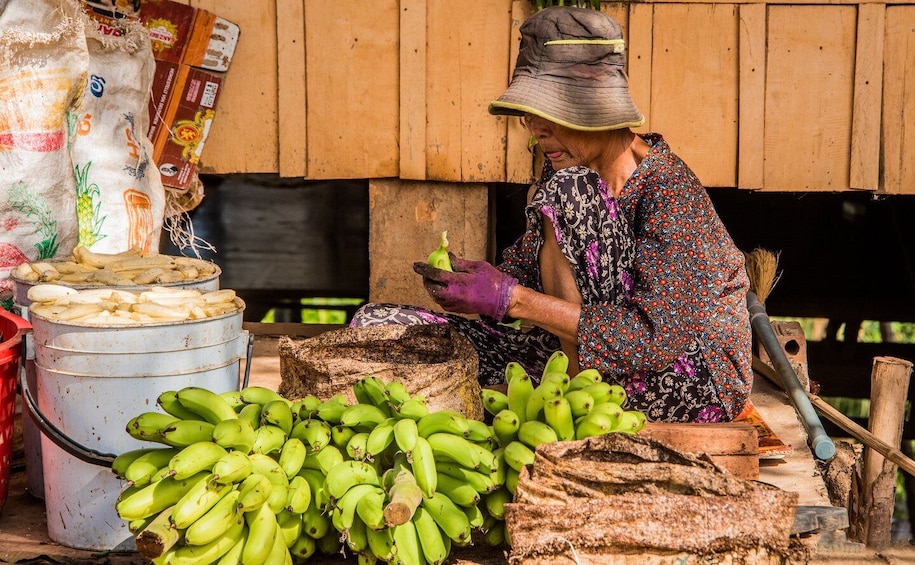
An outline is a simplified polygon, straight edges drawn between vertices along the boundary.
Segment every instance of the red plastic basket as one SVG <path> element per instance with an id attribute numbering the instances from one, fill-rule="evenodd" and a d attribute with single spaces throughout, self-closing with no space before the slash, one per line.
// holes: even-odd
<path id="1" fill-rule="evenodd" d="M 13 438 L 16 388 L 20 364 L 22 335 L 31 328 L 30 324 L 25 320 L 0 308 L 0 509 L 1 511 L 8 495 L 8 487 L 10 472 L 10 461 Z"/>

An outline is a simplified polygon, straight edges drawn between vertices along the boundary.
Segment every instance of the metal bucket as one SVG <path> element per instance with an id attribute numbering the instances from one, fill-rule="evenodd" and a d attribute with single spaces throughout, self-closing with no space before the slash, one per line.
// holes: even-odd
<path id="1" fill-rule="evenodd" d="M 128 421 L 139 413 L 156 409 L 156 399 L 162 392 L 194 385 L 220 392 L 239 389 L 240 359 L 250 360 L 250 337 L 242 327 L 243 302 L 240 310 L 223 316 L 181 322 L 110 327 L 80 326 L 32 315 L 32 333 L 27 336 L 27 358 L 34 360 L 36 387 L 22 378 L 22 394 L 25 407 L 32 415 L 41 431 L 42 468 L 49 539 L 72 548 L 102 551 L 135 551 L 135 539 L 114 509 L 116 500 L 125 483 L 113 475 L 109 467 L 116 454 L 157 444 L 135 440 L 125 432 Z"/>
<path id="2" fill-rule="evenodd" d="M 41 434 L 34 420 L 27 416 L 22 419 L 23 448 L 25 457 L 28 491 L 37 498 L 44 499 L 44 482 L 42 468 Z M 108 287 L 97 285 L 77 285 L 54 282 L 63 286 L 69 286 L 77 290 L 90 289 L 111 288 L 136 292 L 148 290 L 154 286 L 171 288 L 194 289 L 204 292 L 219 290 L 219 277 L 221 271 L 217 265 L 214 275 L 190 281 L 154 285 L 120 286 Z M 39 283 L 18 278 L 14 272 L 10 277 L 13 282 L 14 313 L 29 321 L 29 308 L 32 302 L 28 298 L 28 290 Z M 32 390 L 36 389 L 34 360 L 25 360 L 24 366 L 28 383 Z"/>

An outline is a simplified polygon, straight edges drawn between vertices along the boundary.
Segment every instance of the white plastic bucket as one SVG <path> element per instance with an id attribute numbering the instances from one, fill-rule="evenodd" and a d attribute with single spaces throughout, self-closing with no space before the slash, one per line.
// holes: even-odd
<path id="1" fill-rule="evenodd" d="M 42 468 L 41 433 L 32 417 L 25 411 L 26 416 L 22 420 L 23 447 L 25 458 L 28 491 L 37 498 L 44 499 L 44 481 Z M 76 285 L 54 282 L 80 290 L 85 289 L 113 288 L 135 292 L 149 290 L 152 286 L 200 290 L 202 292 L 209 292 L 219 290 L 219 276 L 221 271 L 217 266 L 215 274 L 195 280 L 168 284 L 104 287 L 99 285 Z M 13 285 L 14 313 L 29 321 L 29 307 L 32 301 L 27 298 L 29 289 L 39 283 L 23 280 L 12 274 Z M 26 360 L 23 364 L 29 386 L 33 391 L 37 389 L 34 360 Z"/>
<path id="2" fill-rule="evenodd" d="M 53 437 L 62 436 L 80 452 L 111 457 L 129 450 L 158 445 L 133 439 L 126 431 L 127 421 L 142 412 L 156 410 L 156 399 L 162 392 L 195 385 L 219 392 L 239 389 L 240 360 L 250 352 L 248 332 L 242 329 L 242 310 L 218 317 L 172 323 L 109 327 L 87 327 L 52 321 L 33 314 L 27 357 L 34 359 L 36 390 L 24 382 L 23 393 L 25 404 L 41 428 L 41 454 L 48 533 L 51 540 L 72 548 L 101 551 L 135 551 L 135 538 L 114 508 L 125 482 L 116 478 L 109 467 L 78 456 L 76 451 L 67 452 Z"/>

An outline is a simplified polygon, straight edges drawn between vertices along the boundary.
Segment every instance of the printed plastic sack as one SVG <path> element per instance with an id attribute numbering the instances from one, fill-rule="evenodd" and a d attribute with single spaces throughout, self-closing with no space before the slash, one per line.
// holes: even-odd
<path id="1" fill-rule="evenodd" d="M 135 248 L 151 253 L 158 250 L 166 196 L 158 169 L 152 161 L 152 145 L 146 135 L 149 121 L 147 103 L 155 65 L 147 29 L 136 20 L 123 20 L 121 35 L 113 36 L 101 31 L 87 19 L 86 38 L 88 49 L 88 78 L 78 109 L 70 151 L 75 173 L 76 211 L 79 227 L 79 245 L 96 252 L 115 253 Z"/>
<path id="2" fill-rule="evenodd" d="M 12 286 L 8 272 L 23 262 L 69 255 L 77 241 L 76 194 L 73 168 L 68 149 L 68 118 L 84 84 L 87 65 L 87 50 L 80 10 L 77 3 L 48 0 L 0 0 L 0 300 L 9 298 Z"/>

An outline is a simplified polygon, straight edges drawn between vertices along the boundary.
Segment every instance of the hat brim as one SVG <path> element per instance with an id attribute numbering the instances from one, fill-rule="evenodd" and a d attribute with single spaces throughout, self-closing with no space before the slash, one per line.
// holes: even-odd
<path id="1" fill-rule="evenodd" d="M 524 75 L 514 77 L 506 92 L 488 106 L 489 114 L 521 116 L 527 113 L 535 115 L 571 129 L 586 131 L 600 131 L 642 126 L 645 120 L 632 101 L 626 86 L 577 86 Z"/>

